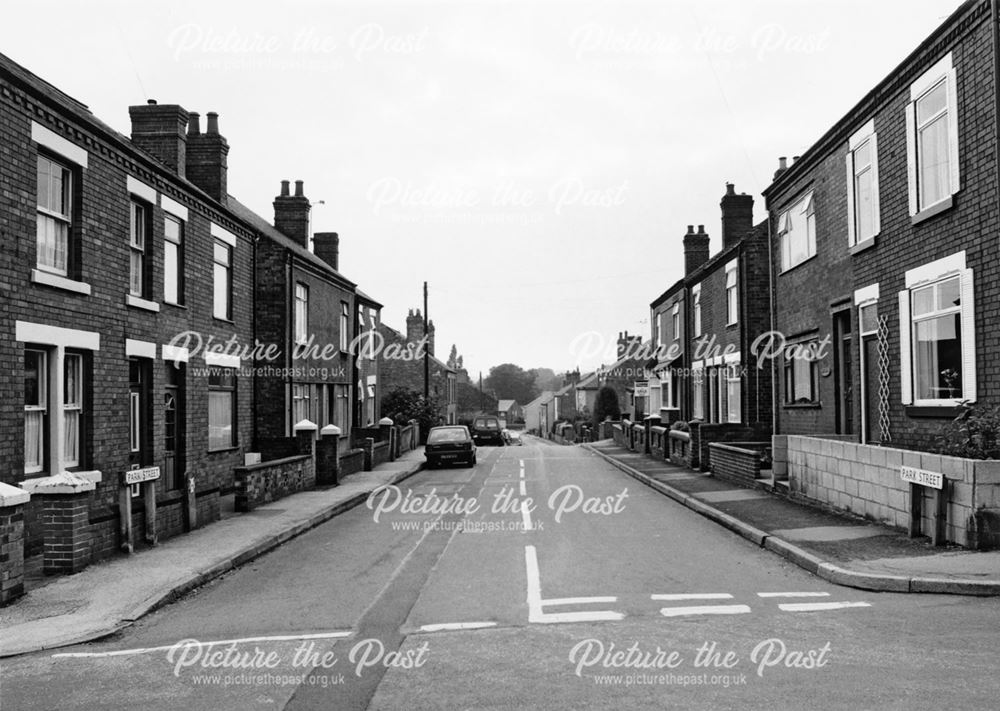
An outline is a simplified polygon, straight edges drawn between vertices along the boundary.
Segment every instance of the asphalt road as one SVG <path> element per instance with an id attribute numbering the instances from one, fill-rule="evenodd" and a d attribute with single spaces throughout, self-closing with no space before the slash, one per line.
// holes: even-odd
<path id="1" fill-rule="evenodd" d="M 520 709 L 725 709 L 998 708 L 1000 662 L 995 647 L 1000 625 L 1000 602 L 991 599 L 870 593 L 832 585 L 745 541 L 633 480 L 586 451 L 526 438 L 524 447 L 481 448 L 477 467 L 426 471 L 161 610 L 108 641 L 4 660 L 0 669 L 0 709 Z"/>

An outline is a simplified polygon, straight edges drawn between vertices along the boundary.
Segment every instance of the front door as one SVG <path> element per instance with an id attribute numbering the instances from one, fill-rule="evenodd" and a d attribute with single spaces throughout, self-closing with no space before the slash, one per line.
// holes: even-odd
<path id="1" fill-rule="evenodd" d="M 167 363 L 163 403 L 164 425 L 164 459 L 162 475 L 164 482 L 164 491 L 170 491 L 182 488 L 185 469 L 185 442 L 186 438 L 184 402 L 184 365 Z"/>
<path id="2" fill-rule="evenodd" d="M 835 381 L 837 412 L 837 433 L 842 434 L 854 434 L 853 365 L 851 319 L 849 310 L 845 310 L 834 315 L 835 369 Z"/>

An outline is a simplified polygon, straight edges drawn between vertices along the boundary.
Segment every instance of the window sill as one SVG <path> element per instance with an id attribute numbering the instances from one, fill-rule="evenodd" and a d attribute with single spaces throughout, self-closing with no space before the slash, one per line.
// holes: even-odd
<path id="1" fill-rule="evenodd" d="M 822 409 L 822 404 L 818 402 L 812 402 L 810 403 L 789 403 L 782 405 L 783 409 L 789 410 L 808 409 Z"/>
<path id="2" fill-rule="evenodd" d="M 160 312 L 160 305 L 156 302 L 141 298 L 131 294 L 126 294 L 126 304 L 128 306 L 152 312 Z"/>
<path id="3" fill-rule="evenodd" d="M 812 255 L 804 260 L 790 266 L 786 269 L 779 272 L 779 276 L 782 276 L 791 272 L 797 269 L 803 265 L 808 263 L 813 260 L 816 259 L 816 255 Z"/>
<path id="4" fill-rule="evenodd" d="M 854 245 L 849 247 L 849 253 L 852 255 L 856 255 L 869 249 L 876 246 L 877 242 L 877 235 L 875 235 Z"/>
<path id="5" fill-rule="evenodd" d="M 163 304 L 170 307 L 180 309 L 186 310 L 189 308 L 185 304 L 175 303 L 167 301 L 164 301 Z"/>
<path id="6" fill-rule="evenodd" d="M 205 451 L 210 455 L 215 454 L 231 453 L 240 449 L 239 445 L 234 446 L 216 449 L 209 449 Z"/>
<path id="7" fill-rule="evenodd" d="M 64 277 L 37 269 L 32 269 L 31 274 L 31 282 L 40 285 L 48 286 L 88 296 L 91 296 L 91 287 L 89 284 Z"/>
<path id="8" fill-rule="evenodd" d="M 954 203 L 952 195 L 920 211 L 911 217 L 911 224 L 915 225 L 928 219 L 944 212 L 952 208 Z"/>
<path id="9" fill-rule="evenodd" d="M 942 418 L 953 419 L 962 413 L 963 409 L 959 406 L 955 405 L 909 405 L 905 407 L 905 413 L 908 417 L 915 418 Z"/>
<path id="10" fill-rule="evenodd" d="M 214 316 L 213 314 L 213 320 L 234 325 L 235 325 L 235 322 L 231 319 L 222 317 Z"/>

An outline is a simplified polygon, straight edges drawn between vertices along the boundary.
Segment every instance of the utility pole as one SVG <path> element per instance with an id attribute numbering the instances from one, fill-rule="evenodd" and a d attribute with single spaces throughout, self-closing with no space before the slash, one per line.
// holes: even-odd
<path id="1" fill-rule="evenodd" d="M 483 388 L 482 373 L 483 372 L 479 371 L 479 379 L 480 401 L 480 410 L 485 411 L 484 397 Z"/>
<path id="2" fill-rule="evenodd" d="M 423 284 L 423 298 L 424 308 L 423 317 L 424 353 L 423 357 L 424 371 L 424 393 L 425 403 L 429 402 L 429 374 L 428 329 L 428 289 L 426 280 Z"/>

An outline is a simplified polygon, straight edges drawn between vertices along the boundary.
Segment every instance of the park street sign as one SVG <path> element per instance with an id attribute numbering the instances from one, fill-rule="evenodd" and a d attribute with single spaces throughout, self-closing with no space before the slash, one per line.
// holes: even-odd
<path id="1" fill-rule="evenodd" d="M 942 473 L 928 471 L 907 466 L 901 466 L 901 479 L 907 482 L 937 489 L 943 489 L 944 478 Z"/>
<path id="2" fill-rule="evenodd" d="M 123 485 L 128 486 L 140 483 L 158 480 L 160 476 L 160 466 L 148 467 L 130 470 L 123 473 Z"/>
<path id="3" fill-rule="evenodd" d="M 633 393 L 634 397 L 648 397 L 649 391 L 648 383 L 643 381 L 634 381 L 634 391 Z"/>

